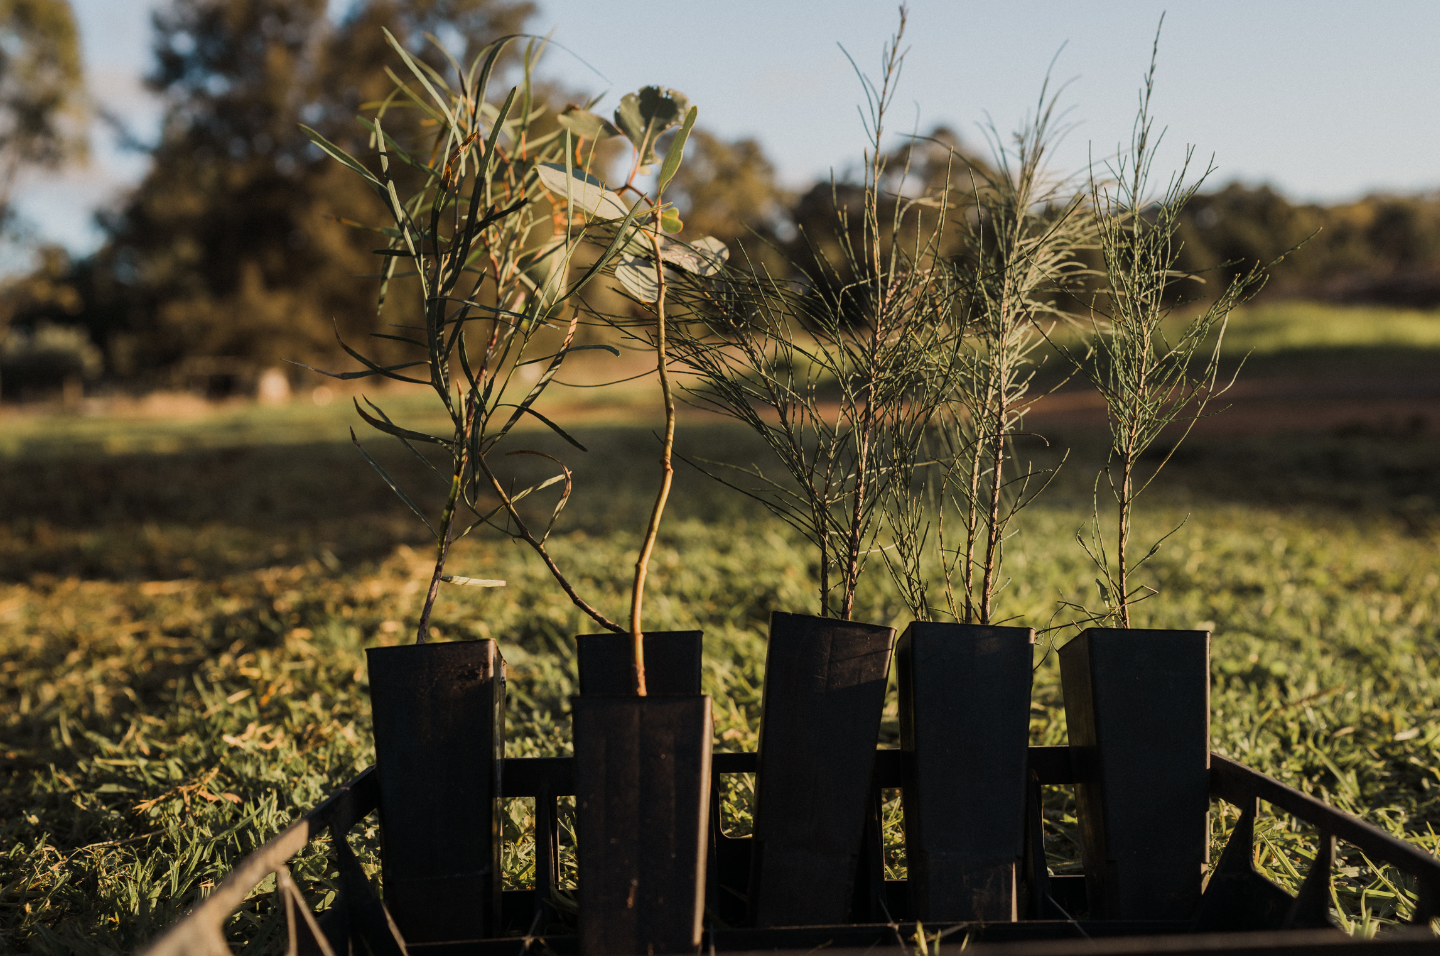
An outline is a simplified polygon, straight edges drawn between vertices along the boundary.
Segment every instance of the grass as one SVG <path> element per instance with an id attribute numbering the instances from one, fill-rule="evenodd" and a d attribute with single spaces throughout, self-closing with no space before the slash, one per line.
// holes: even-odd
<path id="1" fill-rule="evenodd" d="M 373 759 L 362 649 L 408 639 L 428 578 L 425 534 L 348 446 L 348 412 L 332 407 L 238 408 L 192 419 L 0 418 L 0 792 L 0 951 L 128 953 L 181 914 L 242 857 Z M 1140 535 L 1158 536 L 1190 516 L 1148 569 L 1161 595 L 1136 607 L 1140 626 L 1213 628 L 1213 747 L 1434 851 L 1440 849 L 1440 562 L 1440 448 L 1422 435 L 1348 430 L 1344 433 L 1195 440 L 1184 448 L 1141 517 Z M 784 527 L 682 467 L 653 572 L 650 627 L 705 629 L 705 689 L 716 696 L 717 748 L 754 749 L 767 613 L 814 608 L 811 556 Z M 432 622 L 441 639 L 496 638 L 509 664 L 508 753 L 523 756 L 567 751 L 566 696 L 574 690 L 573 634 L 590 629 L 525 550 L 489 539 L 464 539 L 454 555 L 454 573 L 507 579 L 504 590 L 445 589 Z M 555 553 L 608 613 L 621 613 L 641 524 L 656 478 L 650 430 L 594 422 L 575 431 L 592 451 L 567 453 L 578 483 Z M 1055 620 L 1058 599 L 1090 599 L 1094 586 L 1073 535 L 1086 519 L 1094 437 L 1081 433 L 1048 437 L 1077 451 L 1055 488 L 1023 517 L 1000 602 L 1003 614 L 1040 627 Z M 1407 887 L 1342 846 L 1335 910 L 1358 933 L 1408 909 Z M 1262 823 L 1260 865 L 1281 884 L 1297 887 L 1315 836 L 1285 816 Z M 1031 740 L 1058 744 L 1066 738 L 1055 656 L 1046 652 L 1036 672 Z M 755 443 L 727 427 L 694 425 L 681 431 L 679 452 L 745 460 Z M 1057 787 L 1046 810 L 1055 870 L 1075 869 L 1070 795 Z M 860 595 L 860 619 L 904 625 L 900 604 L 877 561 Z M 271 914 L 269 894 L 258 892 L 229 926 L 238 951 L 260 952 Z M 527 883 L 529 807 L 511 803 L 507 879 Z M 331 889 L 322 839 L 296 863 L 296 875 L 323 907 Z M 890 807 L 891 866 L 903 868 L 897 817 Z M 374 872 L 377 837 L 371 820 L 362 860 Z M 391 454 L 384 461 L 418 482 L 422 469 Z M 1217 854 L 1233 816 L 1212 815 Z M 887 746 L 897 741 L 893 695 L 883 728 Z M 733 810 L 744 826 L 743 787 Z M 537 433 L 536 448 L 561 451 Z"/>
<path id="2" fill-rule="evenodd" d="M 1282 301 L 1265 303 L 1239 311 L 1227 335 L 1230 348 L 1240 352 L 1253 352 L 1263 355 L 1299 350 L 1375 348 L 1440 351 L 1440 320 L 1433 312 L 1360 306 L 1342 307 L 1318 307 L 1312 303 Z"/>

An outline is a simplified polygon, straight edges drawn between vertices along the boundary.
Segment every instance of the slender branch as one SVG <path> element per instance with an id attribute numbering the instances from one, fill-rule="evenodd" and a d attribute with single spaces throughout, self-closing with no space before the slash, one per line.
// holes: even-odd
<path id="1" fill-rule="evenodd" d="M 477 465 L 490 481 L 493 489 L 506 509 L 507 515 L 514 524 L 517 533 L 540 557 L 553 577 L 576 607 L 605 629 L 618 633 L 625 633 L 625 629 L 608 618 L 580 597 L 548 552 L 543 541 L 535 538 L 519 514 L 514 502 L 505 491 L 502 484 L 490 468 L 484 455 L 476 459 Z"/>
<path id="2" fill-rule="evenodd" d="M 655 308 L 657 319 L 656 347 L 658 375 L 664 401 L 666 420 L 661 460 L 662 479 L 636 565 L 631 608 L 631 630 L 634 646 L 634 682 L 636 695 L 643 697 L 647 695 L 645 673 L 642 621 L 644 594 L 649 561 L 654 548 L 673 479 L 672 457 L 676 422 L 676 410 L 667 367 L 665 302 L 667 286 L 661 250 L 659 215 L 657 211 L 655 231 L 652 235 L 658 288 Z"/>
<path id="3" fill-rule="evenodd" d="M 450 486 L 437 540 L 436 560 L 423 609 L 417 627 L 416 644 L 422 644 L 426 642 L 431 614 L 445 566 L 457 509 L 457 503 L 460 497 L 467 463 L 471 432 L 475 419 L 475 397 L 473 391 L 465 411 L 465 423 L 455 460 L 455 469 Z"/>

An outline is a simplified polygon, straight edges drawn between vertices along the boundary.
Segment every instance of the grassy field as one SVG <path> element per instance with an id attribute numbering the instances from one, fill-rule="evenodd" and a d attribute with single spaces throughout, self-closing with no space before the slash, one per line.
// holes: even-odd
<path id="1" fill-rule="evenodd" d="M 244 855 L 372 760 L 363 648 L 409 640 L 428 576 L 425 532 L 348 445 L 349 411 L 333 406 L 233 407 L 178 418 L 0 416 L 0 940 L 3 952 L 127 953 L 193 904 Z M 1213 628 L 1213 747 L 1437 852 L 1440 844 L 1440 448 L 1433 425 L 1418 430 L 1351 427 L 1294 434 L 1202 435 L 1183 448 L 1142 514 L 1143 534 L 1155 538 L 1184 521 L 1149 569 L 1159 595 L 1138 608 L 1140 626 Z M 814 610 L 813 557 L 782 525 L 697 473 L 682 468 L 654 567 L 647 625 L 705 629 L 707 691 L 715 695 L 718 749 L 755 747 L 766 619 L 771 609 Z M 453 573 L 508 580 L 507 588 L 443 590 L 433 624 L 440 639 L 496 638 L 509 664 L 508 754 L 524 756 L 567 751 L 566 696 L 574 690 L 573 634 L 591 629 L 523 549 L 492 539 L 465 539 L 452 560 Z M 591 452 L 566 452 L 577 486 L 554 551 L 589 596 L 612 616 L 622 615 L 639 528 L 655 484 L 655 443 L 647 426 L 611 424 L 588 412 L 575 433 Z M 1058 622 L 1057 601 L 1092 599 L 1094 584 L 1073 535 L 1087 520 L 1097 436 L 1082 428 L 1047 437 L 1075 452 L 1050 493 L 1022 517 L 1001 602 L 1004 615 L 1040 628 Z M 1299 375 L 1356 367 L 1356 357 L 1394 348 L 1420 369 L 1440 355 L 1440 317 L 1275 308 L 1254 314 L 1251 342 L 1260 370 Z M 1409 889 L 1352 852 L 1341 861 L 1335 911 L 1357 933 L 1409 909 Z M 1066 740 L 1053 647 L 1074 631 L 1050 630 L 1037 657 L 1031 739 L 1040 744 Z M 1263 821 L 1259 864 L 1279 882 L 1296 886 L 1314 835 L 1283 816 Z M 681 431 L 680 451 L 744 461 L 755 452 L 754 440 L 723 425 L 692 423 Z M 867 577 L 857 617 L 903 627 L 907 620 L 878 562 Z M 259 892 L 231 924 L 237 951 L 260 952 L 272 927 L 269 895 Z M 1056 871 L 1075 868 L 1069 793 L 1056 789 L 1047 812 Z M 528 884 L 527 805 L 511 805 L 507 881 Z M 295 870 L 323 907 L 330 892 L 322 839 Z M 420 483 L 421 468 L 384 452 L 386 464 Z M 897 740 L 893 695 L 883 732 L 887 746 Z M 904 869 L 898 830 L 890 828 L 893 869 Z M 1232 819 L 1213 814 L 1216 852 Z M 365 833 L 367 867 L 376 866 L 374 827 Z M 745 793 L 735 793 L 737 825 L 744 826 Z M 537 432 L 535 448 L 561 451 Z"/>

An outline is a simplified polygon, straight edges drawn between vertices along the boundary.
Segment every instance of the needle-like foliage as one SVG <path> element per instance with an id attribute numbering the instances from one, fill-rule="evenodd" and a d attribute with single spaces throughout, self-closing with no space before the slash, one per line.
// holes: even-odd
<path id="1" fill-rule="evenodd" d="M 835 187 L 833 233 L 824 237 L 806 236 L 808 251 L 783 278 L 756 267 L 727 269 L 721 282 L 677 285 L 672 355 L 691 380 L 687 387 L 691 402 L 751 426 L 778 458 L 783 475 L 768 474 L 758 464 L 743 470 L 750 480 L 723 475 L 710 462 L 697 462 L 714 476 L 761 501 L 816 546 L 819 613 L 849 619 L 854 609 L 857 585 L 882 524 L 888 486 L 897 479 L 896 461 L 910 460 L 945 392 L 936 373 L 948 341 L 946 279 L 936 256 L 940 218 L 921 214 L 944 204 L 932 198 L 889 197 L 881 193 L 887 159 L 880 145 L 903 59 L 904 9 L 899 30 L 886 47 L 880 84 L 864 79 L 868 104 L 865 178 L 857 209 L 851 209 Z"/>
<path id="2" fill-rule="evenodd" d="M 1185 182 L 1193 149 L 1157 199 L 1150 192 L 1154 160 L 1162 134 L 1155 131 L 1150 110 L 1158 48 L 1158 32 L 1129 145 L 1108 168 L 1108 182 L 1092 178 L 1090 193 L 1096 212 L 1105 279 L 1104 298 L 1109 310 L 1091 309 L 1091 354 L 1075 362 L 1104 399 L 1110 431 L 1110 448 L 1104 468 L 1097 474 L 1091 528 L 1076 537 L 1096 568 L 1100 606 L 1094 610 L 1078 608 L 1088 621 L 1130 627 L 1132 606 L 1155 590 L 1131 579 L 1135 571 L 1158 552 L 1164 536 L 1136 560 L 1131 540 L 1134 505 L 1213 401 L 1235 382 L 1220 378 L 1220 349 L 1231 311 L 1259 291 L 1265 276 L 1258 265 L 1229 282 L 1212 300 L 1176 329 L 1170 329 L 1177 283 L 1189 278 L 1176 270 L 1182 246 L 1177 236 L 1183 210 L 1210 172 Z M 1102 482 L 1115 503 L 1113 535 L 1107 535 L 1102 525 L 1100 496 Z M 1168 430 L 1166 446 L 1147 470 L 1142 460 Z"/>
<path id="3" fill-rule="evenodd" d="M 1048 153 L 1063 131 L 1057 98 L 1045 83 L 1034 114 L 1014 135 L 1010 147 L 990 128 L 993 162 L 989 167 L 971 165 L 971 201 L 956 222 L 962 253 L 946 261 L 945 329 L 954 342 L 945 348 L 949 374 L 935 376 L 947 391 L 924 443 L 923 471 L 915 471 L 914 458 L 896 466 L 914 476 L 891 486 L 890 521 L 895 544 L 887 559 L 901 595 L 917 619 L 929 620 L 942 613 L 960 622 L 991 624 L 996 594 L 1003 586 L 1003 558 L 1011 521 L 1046 485 L 1054 470 L 1037 470 L 1017 458 L 1015 441 L 1025 435 L 1024 417 L 1040 394 L 1032 388 L 1039 348 L 1051 327 L 1070 318 L 1077 287 L 1087 273 L 1080 253 L 1094 244 L 1093 224 L 1083 195 L 1047 170 Z M 933 516 L 944 603 L 931 599 L 929 570 L 921 565 L 928 551 Z"/>

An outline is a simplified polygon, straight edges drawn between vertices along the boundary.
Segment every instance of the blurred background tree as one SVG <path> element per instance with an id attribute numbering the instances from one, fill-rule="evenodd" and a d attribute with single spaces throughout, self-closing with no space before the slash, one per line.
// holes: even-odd
<path id="1" fill-rule="evenodd" d="M 0 229 L 9 229 L 13 220 L 12 199 L 19 174 L 32 167 L 53 168 L 85 154 L 83 77 L 75 18 L 68 0 L 0 0 Z"/>
<path id="2" fill-rule="evenodd" d="M 382 99 L 393 88 L 383 69 L 395 61 L 383 38 L 382 27 L 441 70 L 446 64 L 425 35 L 435 36 L 457 55 L 488 38 L 518 32 L 532 12 L 530 4 L 490 0 L 371 0 L 356 5 L 339 24 L 327 19 L 325 0 L 177 0 L 154 18 L 156 66 L 148 82 L 166 101 L 165 119 L 148 174 L 119 210 L 101 218 L 109 239 L 83 271 L 84 320 L 109 354 L 114 372 L 124 377 L 167 370 L 176 385 L 205 380 L 215 392 L 239 385 L 260 368 L 287 360 L 315 363 L 336 353 L 334 328 L 353 338 L 375 330 L 374 289 L 355 277 L 374 272 L 376 237 L 347 227 L 336 220 L 378 221 L 381 210 L 370 191 L 313 147 L 299 128 L 302 122 L 357 153 L 369 155 L 355 117 L 365 102 Z M 403 111 L 390 121 L 397 136 L 413 118 Z"/>
<path id="3" fill-rule="evenodd" d="M 1256 262 L 1267 263 L 1289 252 L 1272 270 L 1265 296 L 1315 299 L 1338 302 L 1375 303 L 1420 308 L 1440 307 L 1440 195 L 1398 196 L 1380 194 L 1337 205 L 1295 204 L 1267 185 L 1254 186 L 1232 183 L 1212 193 L 1197 195 L 1187 209 L 1180 235 L 1185 244 L 1180 263 L 1181 268 L 1206 276 L 1208 288 L 1222 287 Z M 1204 295 L 1204 291 L 1191 288 L 1186 295 Z"/>
<path id="4" fill-rule="evenodd" d="M 353 0 L 338 21 L 327 15 L 327 0 L 171 0 L 154 15 L 154 65 L 147 82 L 165 103 L 162 129 L 153 142 L 131 142 L 152 161 L 148 174 L 117 206 L 98 215 L 107 238 L 98 251 L 73 263 L 60 248 L 38 250 L 32 273 L 0 286 L 0 339 L 11 324 L 31 342 L 42 325 L 68 326 L 84 333 L 74 341 L 101 348 L 107 378 L 137 387 L 202 388 L 214 394 L 251 388 L 264 369 L 292 360 L 320 366 L 343 360 L 333 332 L 356 338 L 378 329 L 373 303 L 376 239 L 339 221 L 379 221 L 381 211 L 367 188 L 322 157 L 299 130 L 303 122 L 353 152 L 369 153 L 354 115 L 392 89 L 384 69 L 398 65 L 381 27 L 440 70 L 448 69 L 428 34 L 462 59 L 478 45 L 524 29 L 535 9 L 521 0 Z M 1269 186 L 1232 183 L 1198 196 L 1184 214 L 1181 267 L 1204 276 L 1205 284 L 1185 284 L 1179 294 L 1203 297 L 1255 263 L 1289 253 L 1273 270 L 1265 295 L 1426 307 L 1440 306 L 1440 195 L 1374 196 L 1330 206 L 1293 202 Z M 835 202 L 848 206 L 858 227 L 855 178 L 841 167 L 835 179 L 789 189 L 755 139 L 729 140 L 701 129 L 691 136 L 690 156 L 671 188 L 690 235 L 714 235 L 729 244 L 732 263 L 748 259 L 776 274 L 815 263 L 814 252 L 836 261 Z M 18 178 L 27 169 L 56 166 L 84 154 L 82 75 L 74 16 L 66 0 L 0 0 L 0 238 L 25 235 L 9 209 Z M 937 128 L 894 147 L 883 187 L 889 197 L 939 191 L 948 182 L 952 215 L 964 215 L 973 201 L 973 172 L 986 162 L 950 129 Z M 386 128 L 411 143 L 425 134 L 411 110 L 389 116 Z M 552 108 L 587 101 L 584 92 L 545 87 Z M 95 362 L 77 354 L 69 365 L 95 375 Z M 519 69 L 520 44 L 514 44 L 507 70 Z M 957 254 L 953 230 L 939 254 Z M 11 366 L 26 360 L 12 343 Z"/>
<path id="5" fill-rule="evenodd" d="M 0 240 L 8 244 L 22 242 L 27 231 L 15 214 L 12 201 L 21 176 L 29 170 L 54 168 L 84 157 L 88 149 L 84 129 L 86 109 L 76 21 L 68 0 L 0 0 Z M 32 323 L 13 336 L 8 333 L 14 317 L 24 310 L 41 313 L 58 309 L 68 317 L 79 312 L 78 297 L 67 281 L 70 261 L 58 247 L 44 247 L 38 251 L 33 273 L 0 285 L 0 395 L 15 394 L 33 370 L 55 366 L 55 348 L 37 348 L 36 329 Z M 90 350 L 77 360 L 95 374 L 94 347 L 80 337 L 76 351 Z M 42 343 L 56 338 L 45 330 L 37 339 Z"/>

